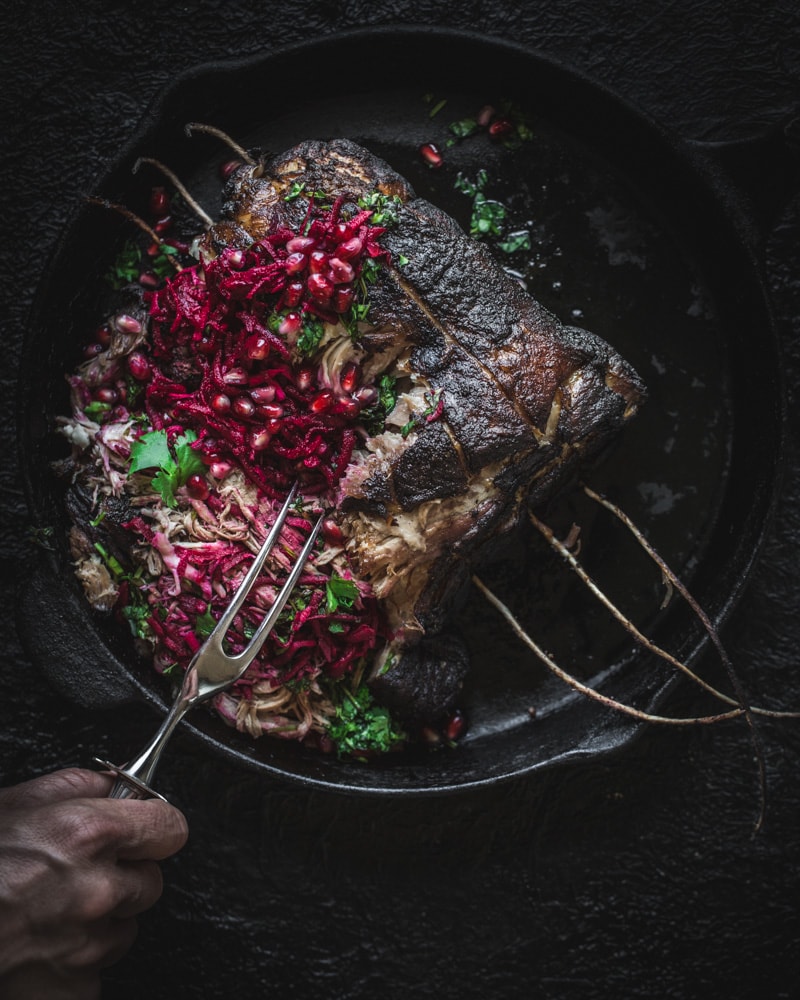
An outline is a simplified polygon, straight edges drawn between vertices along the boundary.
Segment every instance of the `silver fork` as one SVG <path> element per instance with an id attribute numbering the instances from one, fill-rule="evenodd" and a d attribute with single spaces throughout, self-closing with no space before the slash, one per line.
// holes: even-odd
<path id="1" fill-rule="evenodd" d="M 139 756 L 124 765 L 117 766 L 95 757 L 95 762 L 118 777 L 108 796 L 112 798 L 164 798 L 149 786 L 162 752 L 175 728 L 191 708 L 224 690 L 241 677 L 256 656 L 279 616 L 298 580 L 312 549 L 322 523 L 323 515 L 316 522 L 274 603 L 244 650 L 236 655 L 225 654 L 222 644 L 224 637 L 263 567 L 266 559 L 281 531 L 297 491 L 295 483 L 263 545 L 226 610 L 213 630 L 192 659 L 185 673 L 180 691 L 157 733 Z"/>

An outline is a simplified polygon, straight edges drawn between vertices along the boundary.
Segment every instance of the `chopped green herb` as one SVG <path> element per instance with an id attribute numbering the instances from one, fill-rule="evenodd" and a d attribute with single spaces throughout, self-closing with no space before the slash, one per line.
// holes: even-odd
<path id="1" fill-rule="evenodd" d="M 313 355 L 320 343 L 324 335 L 325 329 L 323 322 L 306 313 L 304 314 L 302 331 L 297 341 L 296 347 L 299 353 L 307 357 Z"/>
<path id="2" fill-rule="evenodd" d="M 339 754 L 364 758 L 367 754 L 388 752 L 406 739 L 406 734 L 395 725 L 388 710 L 376 704 L 368 688 L 363 685 L 351 693 L 346 688 L 340 693 L 335 715 L 329 724 L 328 734 L 335 745 Z"/>
<path id="3" fill-rule="evenodd" d="M 447 103 L 447 99 L 442 99 L 433 106 L 429 112 L 429 117 L 433 118 L 444 108 Z"/>
<path id="4" fill-rule="evenodd" d="M 172 276 L 175 272 L 176 261 L 174 259 L 178 254 L 178 249 L 166 243 L 162 243 L 159 248 L 159 252 L 152 258 L 150 268 L 157 277 L 163 279 Z"/>
<path id="5" fill-rule="evenodd" d="M 113 289 L 119 289 L 137 280 L 141 269 L 141 250 L 133 241 L 127 240 L 113 264 L 106 274 L 106 279 Z"/>
<path id="6" fill-rule="evenodd" d="M 95 542 L 94 547 L 104 562 L 115 580 L 120 580 L 125 577 L 125 571 L 118 559 L 107 551 L 101 543 Z"/>
<path id="7" fill-rule="evenodd" d="M 291 186 L 289 192 L 285 195 L 284 200 L 290 202 L 299 197 L 303 192 L 305 188 L 305 182 L 301 182 L 295 181 Z"/>
<path id="8" fill-rule="evenodd" d="M 480 237 L 486 235 L 501 235 L 501 225 L 505 220 L 507 212 L 505 206 L 501 203 L 493 200 L 487 199 L 483 193 L 479 191 L 475 196 L 473 203 L 472 215 L 470 223 L 470 235 Z"/>
<path id="9" fill-rule="evenodd" d="M 478 123 L 473 117 L 466 117 L 465 118 L 451 122 L 448 127 L 450 132 L 452 133 L 456 140 L 464 139 L 474 134 L 478 129 Z"/>
<path id="10" fill-rule="evenodd" d="M 111 410 L 111 405 L 107 403 L 103 403 L 98 401 L 93 401 L 84 408 L 84 414 L 94 421 L 98 421 L 100 418 Z"/>
<path id="11" fill-rule="evenodd" d="M 512 253 L 520 249 L 531 250 L 531 242 L 530 233 L 526 230 L 511 233 L 507 239 L 502 242 L 498 243 L 498 247 L 506 253 Z"/>
<path id="12" fill-rule="evenodd" d="M 373 225 L 392 226 L 397 224 L 399 217 L 399 210 L 402 206 L 402 199 L 395 195 L 386 195 L 378 191 L 373 191 L 368 195 L 361 197 L 358 201 L 359 207 L 363 209 L 372 209 L 372 214 L 369 221 Z"/>
<path id="13" fill-rule="evenodd" d="M 394 409 L 397 401 L 396 378 L 388 373 L 383 373 L 380 378 L 377 385 L 378 393 L 378 400 L 370 407 L 361 412 L 361 420 L 367 431 L 371 434 L 376 434 L 383 431 L 387 415 Z"/>
<path id="14" fill-rule="evenodd" d="M 107 515 L 106 511 L 104 510 L 99 512 L 99 514 L 95 518 L 91 519 L 89 523 L 91 527 L 96 527 L 100 525 Z"/>
<path id="15" fill-rule="evenodd" d="M 400 268 L 406 266 L 409 262 L 409 258 L 402 254 L 400 254 L 397 259 L 397 264 Z"/>
<path id="16" fill-rule="evenodd" d="M 344 632 L 344 625 L 340 622 L 331 622 L 328 626 L 328 631 L 335 634 L 339 634 Z"/>

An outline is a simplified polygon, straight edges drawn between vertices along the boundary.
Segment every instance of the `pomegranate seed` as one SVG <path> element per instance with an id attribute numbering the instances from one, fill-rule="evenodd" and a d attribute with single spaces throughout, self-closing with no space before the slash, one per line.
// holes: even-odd
<path id="1" fill-rule="evenodd" d="M 419 151 L 422 157 L 431 168 L 437 168 L 441 166 L 443 162 L 443 158 L 437 147 L 432 143 L 427 143 L 420 146 Z"/>
<path id="2" fill-rule="evenodd" d="M 373 405 L 378 399 L 378 391 L 376 387 L 372 385 L 365 385 L 356 390 L 353 397 L 364 407 Z"/>
<path id="3" fill-rule="evenodd" d="M 210 489 L 205 477 L 199 474 L 194 474 L 188 477 L 186 484 L 187 490 L 190 496 L 195 499 L 202 500 L 207 499 L 210 493 Z"/>
<path id="4" fill-rule="evenodd" d="M 223 377 L 223 381 L 226 385 L 237 386 L 242 386 L 247 385 L 249 380 L 247 372 L 242 367 L 233 367 L 224 373 Z"/>
<path id="5" fill-rule="evenodd" d="M 444 732 L 445 736 L 448 740 L 456 740 L 463 732 L 465 727 L 466 721 L 464 717 L 459 711 L 455 711 L 446 724 Z"/>
<path id="6" fill-rule="evenodd" d="M 422 729 L 420 734 L 425 742 L 431 745 L 435 745 L 441 743 L 441 734 L 431 727 L 427 726 Z"/>
<path id="7" fill-rule="evenodd" d="M 312 400 L 310 406 L 311 411 L 316 414 L 323 413 L 330 409 L 333 402 L 333 393 L 328 389 L 322 389 Z"/>
<path id="8" fill-rule="evenodd" d="M 480 127 L 484 127 L 488 126 L 495 114 L 495 110 L 492 106 L 487 104 L 479 111 L 476 117 L 476 122 Z"/>
<path id="9" fill-rule="evenodd" d="M 146 381 L 150 378 L 152 369 L 149 361 L 145 355 L 140 352 L 136 351 L 128 355 L 127 364 L 128 370 L 133 378 L 139 381 Z"/>
<path id="10" fill-rule="evenodd" d="M 497 139 L 502 138 L 508 135 L 513 131 L 514 127 L 511 121 L 506 118 L 499 118 L 492 122 L 488 129 L 490 137 Z"/>
<path id="11" fill-rule="evenodd" d="M 86 346 L 83 351 L 83 356 L 86 360 L 90 360 L 96 357 L 103 352 L 104 348 L 102 344 L 98 342 L 96 342 Z"/>
<path id="12" fill-rule="evenodd" d="M 225 262 L 232 268 L 236 270 L 240 269 L 244 265 L 245 257 L 244 251 L 240 249 L 236 249 L 228 252 L 225 256 Z"/>
<path id="13" fill-rule="evenodd" d="M 330 544 L 335 545 L 339 545 L 343 542 L 344 538 L 341 528 L 331 516 L 324 520 L 321 528 L 324 539 Z"/>
<path id="14" fill-rule="evenodd" d="M 111 340 L 111 336 L 109 328 L 105 326 L 98 329 L 96 334 L 97 340 L 103 347 L 109 346 Z"/>
<path id="15" fill-rule="evenodd" d="M 216 413 L 223 414 L 228 412 L 231 408 L 232 403 L 231 399 L 227 394 L 219 393 L 212 398 L 210 402 L 211 407 Z"/>
<path id="16" fill-rule="evenodd" d="M 142 325 L 136 318 L 126 314 L 120 314 L 114 319 L 114 324 L 120 332 L 135 335 L 141 333 L 142 329 Z"/>
<path id="17" fill-rule="evenodd" d="M 333 297 L 332 304 L 334 311 L 340 314 L 347 312 L 353 304 L 355 295 L 352 286 L 344 286 L 335 289 Z"/>
<path id="18" fill-rule="evenodd" d="M 242 395 L 236 397 L 232 403 L 232 408 L 236 415 L 242 418 L 249 418 L 253 416 L 255 412 L 255 403 L 247 396 Z"/>
<path id="19" fill-rule="evenodd" d="M 316 245 L 316 240 L 311 237 L 305 236 L 295 236 L 288 240 L 286 244 L 286 249 L 289 254 L 298 253 L 308 254 Z"/>
<path id="20" fill-rule="evenodd" d="M 363 242 L 359 237 L 355 236 L 339 244 L 336 250 L 336 257 L 344 261 L 348 261 L 361 254 L 363 247 Z"/>
<path id="21" fill-rule="evenodd" d="M 236 170 L 242 165 L 242 160 L 232 159 L 220 165 L 219 172 L 222 180 L 227 180 L 232 174 Z"/>
<path id="22" fill-rule="evenodd" d="M 219 460 L 212 463 L 209 470 L 212 476 L 216 479 L 222 479 L 229 474 L 232 469 L 232 464 L 225 460 Z"/>
<path id="23" fill-rule="evenodd" d="M 154 223 L 153 228 L 155 232 L 160 234 L 168 231 L 173 226 L 173 219 L 171 215 L 166 215 Z"/>
<path id="24" fill-rule="evenodd" d="M 312 274 L 321 273 L 327 270 L 329 258 L 328 254 L 320 250 L 314 250 L 309 257 L 309 269 Z"/>
<path id="25" fill-rule="evenodd" d="M 140 274 L 138 278 L 139 283 L 143 288 L 153 289 L 157 288 L 160 283 L 159 279 L 151 272 L 145 271 Z"/>
<path id="26" fill-rule="evenodd" d="M 331 231 L 331 235 L 336 242 L 344 241 L 351 238 L 356 233 L 351 223 L 343 221 L 338 221 L 333 227 Z"/>
<path id="27" fill-rule="evenodd" d="M 278 330 L 279 334 L 284 337 L 288 337 L 293 336 L 298 333 L 302 325 L 302 316 L 296 312 L 289 312 L 284 318 L 280 324 Z"/>
<path id="28" fill-rule="evenodd" d="M 287 273 L 292 274 L 300 273 L 301 271 L 305 270 L 307 263 L 307 258 L 305 254 L 301 253 L 292 253 L 286 258 L 285 265 Z"/>
<path id="29" fill-rule="evenodd" d="M 113 405 L 119 400 L 119 394 L 116 388 L 112 386 L 102 386 L 96 390 L 94 395 L 96 400 L 102 403 Z"/>
<path id="30" fill-rule="evenodd" d="M 343 390 L 348 393 L 353 393 L 359 384 L 360 378 L 360 370 L 358 365 L 354 362 L 348 362 L 343 367 L 340 376 L 340 383 Z"/>
<path id="31" fill-rule="evenodd" d="M 310 388 L 314 380 L 314 371 L 308 367 L 302 367 L 297 372 L 295 376 L 295 380 L 298 390 L 305 392 Z"/>
<path id="32" fill-rule="evenodd" d="M 306 286 L 311 297 L 319 303 L 325 305 L 329 303 L 333 294 L 334 288 L 333 284 L 323 275 L 318 273 L 312 273 L 307 280 Z"/>
<path id="33" fill-rule="evenodd" d="M 286 288 L 284 292 L 283 301 L 286 306 L 291 307 L 297 306 L 301 301 L 304 290 L 304 286 L 302 282 L 291 282 Z"/>
<path id="34" fill-rule="evenodd" d="M 275 397 L 275 387 L 271 385 L 266 385 L 254 388 L 250 391 L 250 395 L 255 403 L 260 404 L 271 403 Z"/>
<path id="35" fill-rule="evenodd" d="M 358 416 L 361 410 L 361 406 L 355 398 L 345 397 L 339 400 L 337 406 L 337 412 L 346 417 L 351 419 Z"/>
<path id="36" fill-rule="evenodd" d="M 351 264 L 336 257 L 331 257 L 328 263 L 333 279 L 337 283 L 342 283 L 351 282 L 356 274 Z"/>
<path id="37" fill-rule="evenodd" d="M 159 219 L 166 215 L 169 209 L 170 204 L 170 200 L 166 190 L 163 186 L 157 186 L 152 188 L 150 196 L 149 207 L 152 216 Z"/>
<path id="38" fill-rule="evenodd" d="M 209 456 L 214 455 L 217 459 L 219 456 L 215 454 L 218 446 L 217 441 L 211 437 L 205 437 L 199 445 L 199 450 L 204 454 Z"/>
<path id="39" fill-rule="evenodd" d="M 250 448 L 254 451 L 261 451 L 267 448 L 271 440 L 271 436 L 268 430 L 264 429 L 260 429 L 250 433 L 249 440 Z"/>
<path id="40" fill-rule="evenodd" d="M 260 411 L 265 417 L 273 419 L 281 418 L 284 414 L 284 407 L 279 403 L 270 402 L 260 406 Z"/>
<path id="41" fill-rule="evenodd" d="M 272 417 L 266 420 L 266 429 L 273 435 L 278 433 L 282 428 L 281 418 Z"/>
<path id="42" fill-rule="evenodd" d="M 252 360 L 264 360 L 268 357 L 270 350 L 270 344 L 266 337 L 260 334 L 253 334 L 245 340 L 245 350 L 248 358 Z"/>

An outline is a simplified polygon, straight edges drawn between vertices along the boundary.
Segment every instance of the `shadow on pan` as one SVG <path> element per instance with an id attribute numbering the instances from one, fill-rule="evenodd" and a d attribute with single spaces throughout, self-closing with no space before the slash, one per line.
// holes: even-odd
<path id="1" fill-rule="evenodd" d="M 776 342 L 754 250 L 756 236 L 737 189 L 715 163 L 583 76 L 515 45 L 463 33 L 391 29 L 334 36 L 252 61 L 206 65 L 179 79 L 150 111 L 139 131 L 92 192 L 137 209 L 160 178 L 131 168 L 139 156 L 155 157 L 173 168 L 213 217 L 219 206 L 219 166 L 232 155 L 215 139 L 184 134 L 188 121 L 215 125 L 244 145 L 277 152 L 305 138 L 351 137 L 384 158 L 425 196 L 468 226 L 472 206 L 455 181 L 487 171 L 486 194 L 508 206 L 507 227 L 531 236 L 531 250 L 498 254 L 535 297 L 565 322 L 586 326 L 613 344 L 640 372 L 649 388 L 649 403 L 588 479 L 631 514 L 717 623 L 724 621 L 740 595 L 768 520 L 780 457 L 782 407 Z M 21 455 L 35 527 L 53 529 L 53 551 L 42 551 L 20 602 L 20 628 L 30 654 L 67 698 L 98 710 L 142 699 L 161 709 L 171 699 L 164 681 L 132 655 L 130 637 L 92 615 L 71 572 L 65 538 L 68 526 L 51 463 L 66 451 L 53 432 L 56 415 L 69 412 L 66 380 L 97 323 L 103 274 L 131 231 L 118 217 L 84 204 L 71 221 L 46 275 L 32 317 L 21 377 Z M 471 645 L 473 668 L 462 705 L 470 726 L 458 747 L 396 754 L 367 766 L 265 738 L 254 742 L 200 709 L 186 723 L 209 748 L 236 762 L 307 785 L 371 794 L 440 794 L 622 749 L 636 736 L 640 724 L 577 696 L 545 673 L 484 602 L 473 594 L 459 622 Z M 568 668 L 612 696 L 652 712 L 674 679 L 629 641 L 533 534 L 523 525 L 481 575 L 513 609 L 530 633 Z M 686 661 L 697 657 L 706 641 L 689 613 L 675 602 L 663 612 L 660 576 L 617 523 L 575 491 L 554 499 L 543 515 L 559 532 L 579 523 L 587 568 L 640 626 Z M 478 134 L 458 141 L 453 126 L 488 104 L 523 118 L 531 137 L 512 149 Z M 361 54 L 361 81 L 329 98 L 313 72 L 292 73 L 296 64 L 324 69 L 342 47 L 355 46 Z M 432 171 L 418 153 L 425 142 L 435 142 L 444 152 L 444 165 Z M 291 102 L 275 92 L 274 80 L 293 79 Z M 416 67 L 414 86 L 397 87 L 411 61 Z"/>

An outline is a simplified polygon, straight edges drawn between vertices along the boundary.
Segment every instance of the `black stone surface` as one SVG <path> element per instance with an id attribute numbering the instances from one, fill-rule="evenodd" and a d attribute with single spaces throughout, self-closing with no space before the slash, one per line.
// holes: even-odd
<path id="1" fill-rule="evenodd" d="M 800 723 L 762 724 L 770 805 L 764 831 L 752 836 L 756 797 L 752 747 L 740 725 L 692 730 L 650 729 L 631 751 L 601 765 L 586 763 L 549 775 L 436 800 L 378 801 L 299 789 L 232 768 L 186 737 L 176 736 L 160 772 L 160 787 L 189 817 L 192 838 L 183 853 L 164 865 L 166 889 L 159 905 L 143 917 L 136 948 L 106 975 L 107 998 L 217 998 L 274 993 L 364 1000 L 380 996 L 469 998 L 796 997 L 800 967 Z M 0 679 L 2 780 L 9 783 L 64 764 L 86 763 L 93 753 L 119 760 L 152 729 L 154 719 L 144 707 L 103 714 L 79 710 L 48 692 L 13 633 L 14 601 L 31 555 L 27 516 L 14 456 L 15 380 L 27 313 L 46 260 L 76 202 L 131 133 L 150 101 L 177 71 L 219 56 L 253 54 L 340 29 L 396 23 L 460 26 L 519 41 L 573 65 L 632 100 L 685 138 L 716 142 L 752 139 L 794 121 L 788 132 L 800 143 L 800 10 L 792 3 L 594 3 L 554 0 L 546 4 L 366 2 L 137 4 L 42 0 L 0 13 L 2 132 L 2 390 L 0 397 L 3 604 L 6 627 Z M 789 405 L 787 451 L 779 505 L 759 566 L 725 634 L 755 700 L 800 707 L 798 584 L 800 473 L 797 445 L 800 355 L 800 166 L 779 206 L 766 189 L 753 191 L 771 212 L 762 249 L 782 340 Z M 335 93 L 339 75 L 358 73 L 358 52 L 348 52 L 330 72 L 326 90 Z M 692 715 L 700 701 L 682 685 L 667 708 Z M 277 100 L 292 92 L 289 78 L 259 100 Z"/>

